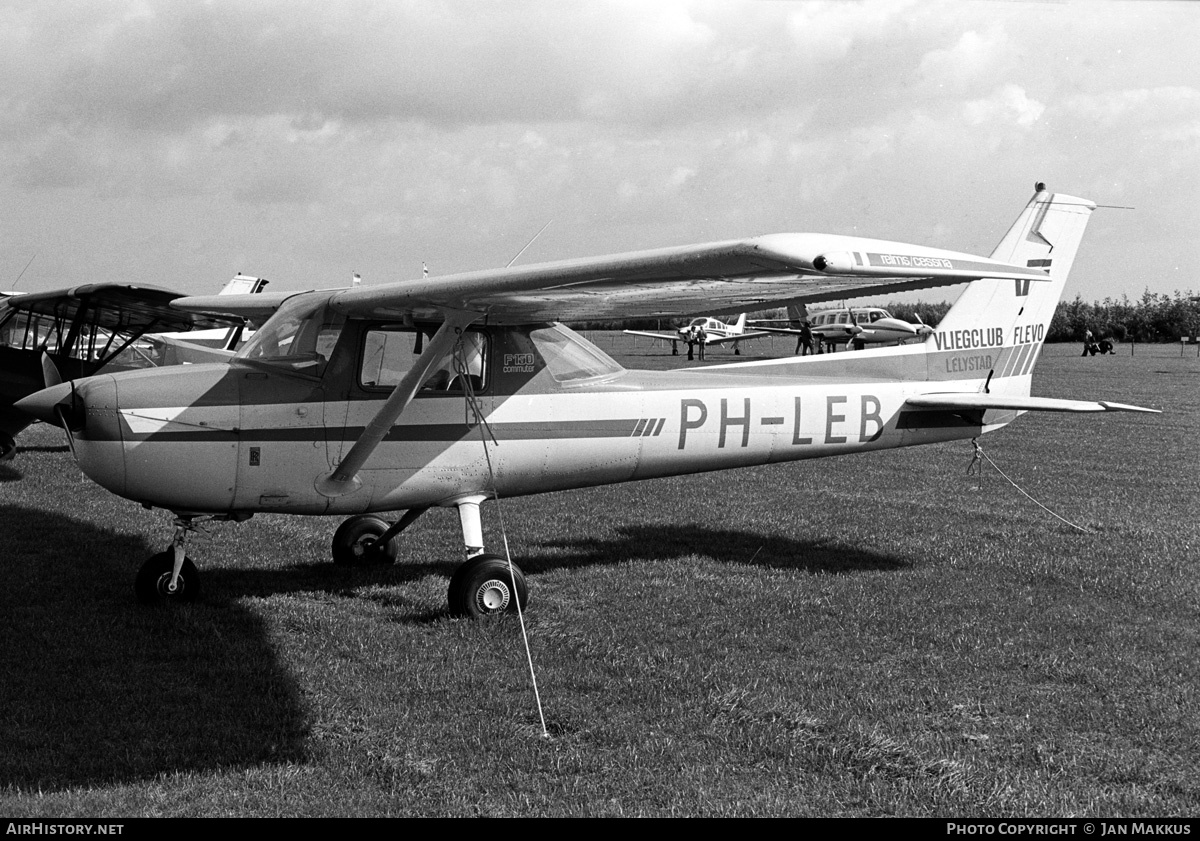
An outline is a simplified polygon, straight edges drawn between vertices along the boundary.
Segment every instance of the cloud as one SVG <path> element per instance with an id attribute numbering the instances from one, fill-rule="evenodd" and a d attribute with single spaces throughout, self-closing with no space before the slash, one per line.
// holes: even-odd
<path id="1" fill-rule="evenodd" d="M 974 29 L 964 32 L 952 48 L 933 50 L 923 55 L 917 68 L 917 74 L 927 85 L 943 88 L 958 89 L 974 83 L 994 70 L 999 55 L 1003 54 L 1008 46 L 1002 34 L 993 27 L 987 38 Z"/>
<path id="2" fill-rule="evenodd" d="M 1164 138 L 1191 135 L 1200 119 L 1200 88 L 1184 86 L 1112 90 L 1096 94 L 1073 96 L 1064 103 L 1074 119 L 1107 127 L 1133 128 L 1144 133 L 1153 132 Z"/>
<path id="3" fill-rule="evenodd" d="M 802 4 L 788 16 L 787 27 L 796 44 L 815 60 L 824 62 L 844 59 L 856 48 L 861 48 L 864 42 L 869 43 L 896 35 L 907 37 L 904 17 L 915 4 L 915 0 L 871 0 L 862 3 L 820 2 Z"/>
<path id="4" fill-rule="evenodd" d="M 971 125 L 996 124 L 1002 126 L 1030 127 L 1040 118 L 1045 109 L 1045 105 L 1029 98 L 1023 88 L 1014 84 L 1008 84 L 996 90 L 990 98 L 967 102 L 963 108 L 964 119 Z"/>
<path id="5" fill-rule="evenodd" d="M 1181 195 L 1200 131 L 1191 49 L 1196 19 L 1173 5 L 1109 3 L 1084 16 L 1073 5 L 892 0 L 801 3 L 697 0 L 616 0 L 447 3 L 436 0 L 225 0 L 116 0 L 49 4 L 19 0 L 0 6 L 0 182 L 0 239 L 15 244 L 67 226 L 81 256 L 92 246 L 119 267 L 121 239 L 146 244 L 147 256 L 181 277 L 207 276 L 229 246 L 243 268 L 298 275 L 329 266 L 340 279 L 350 260 L 365 273 L 428 259 L 440 271 L 504 263 L 548 218 L 556 221 L 527 257 L 545 259 L 793 228 L 857 233 L 964 247 L 963 231 L 992 231 L 988 208 L 1040 177 L 1082 193 L 1113 183 Z M 1181 221 L 1198 221 L 1189 195 L 1172 205 Z M 946 207 L 969 191 L 973 201 L 962 216 L 947 217 Z"/>

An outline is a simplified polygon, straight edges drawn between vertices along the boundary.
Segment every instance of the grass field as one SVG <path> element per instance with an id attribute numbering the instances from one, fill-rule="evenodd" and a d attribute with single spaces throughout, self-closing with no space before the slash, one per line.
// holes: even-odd
<path id="1" fill-rule="evenodd" d="M 55 428 L 35 427 L 22 435 L 16 461 L 0 467 L 0 525 L 4 562 L 0 609 L 0 816 L 670 815 L 913 816 L 1162 816 L 1199 814 L 1200 676 L 1200 359 L 1176 346 L 1138 346 L 1135 356 L 1080 358 L 1075 345 L 1047 347 L 1034 377 L 1037 395 L 1118 400 L 1167 409 L 1164 415 L 1028 415 L 981 442 L 988 456 L 1030 494 L 1085 533 L 1034 505 L 990 467 L 975 476 L 968 442 L 507 500 L 501 507 L 509 544 L 529 577 L 532 602 L 526 619 L 549 735 L 544 738 L 516 619 L 474 622 L 447 617 L 444 592 L 462 543 L 454 511 L 433 511 L 405 533 L 395 567 L 334 569 L 325 561 L 335 519 L 260 515 L 243 525 L 222 524 L 189 552 L 201 565 L 206 597 L 190 607 L 146 609 L 133 602 L 131 581 L 140 562 L 169 542 L 169 517 L 110 495 L 81 476 Z M 601 334 L 597 342 L 633 368 L 687 365 L 648 341 Z M 790 352 L 789 342 L 768 340 L 745 349 L 743 358 Z M 502 545 L 494 503 L 483 509 L 492 550 Z M 729 350 L 713 350 L 708 362 L 735 361 Z"/>

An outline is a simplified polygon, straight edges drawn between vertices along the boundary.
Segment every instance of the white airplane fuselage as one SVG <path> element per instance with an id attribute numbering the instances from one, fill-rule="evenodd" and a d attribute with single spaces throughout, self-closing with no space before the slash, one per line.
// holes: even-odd
<path id="1" fill-rule="evenodd" d="M 303 514 L 349 514 L 454 504 L 467 496 L 510 496 L 974 437 L 1014 419 L 1016 412 L 925 412 L 902 408 L 907 398 L 923 392 L 964 390 L 992 369 L 1013 390 L 1027 390 L 1034 355 L 1014 344 L 941 351 L 933 344 L 864 351 L 852 357 L 783 359 L 669 372 L 628 371 L 614 364 L 600 375 L 562 380 L 553 374 L 523 328 L 489 328 L 489 379 L 479 395 L 419 392 L 359 474 L 361 488 L 337 497 L 322 495 L 316 484 L 343 458 L 388 395 L 359 386 L 352 375 L 361 343 L 351 320 L 321 380 L 245 360 L 93 378 L 76 383 L 79 404 L 86 406 L 72 436 L 76 457 L 87 475 L 116 494 L 156 507 L 189 514 L 248 514 L 261 511 Z M 604 354 L 569 330 L 566 335 L 593 354 Z"/>
<path id="2" fill-rule="evenodd" d="M 134 582 L 140 601 L 189 600 L 199 592 L 199 576 L 186 554 L 186 537 L 198 515 L 241 520 L 257 512 L 351 515 L 332 536 L 334 563 L 383 562 L 396 557 L 395 537 L 431 506 L 457 507 L 467 559 L 451 575 L 446 599 L 452 614 L 480 616 L 515 610 L 528 597 L 524 577 L 510 560 L 486 552 L 479 508 L 487 499 L 970 438 L 998 428 L 1026 411 L 1155 411 L 1117 403 L 1030 396 L 1032 372 L 1094 203 L 1048 190 L 1041 183 L 990 258 L 859 238 L 788 235 L 611 256 L 386 285 L 374 290 L 330 290 L 282 296 L 269 302 L 274 314 L 230 362 L 100 376 L 53 386 L 15 403 L 19 410 L 67 429 L 76 461 L 93 480 L 123 497 L 176 514 L 171 548 L 146 559 Z M 695 313 L 701 284 L 744 302 L 778 281 L 772 301 L 842 278 L 912 276 L 922 285 L 944 278 L 971 278 L 960 296 L 924 342 L 844 354 L 785 358 L 666 372 L 627 371 L 584 338 L 547 320 L 575 306 L 590 314 L 611 298 L 640 311 L 650 306 L 647 288 L 674 289 Z M 203 313 L 223 303 L 197 297 L 186 306 Z M 226 311 L 250 316 L 264 305 L 239 303 Z M 401 510 L 393 524 L 369 513 Z M 594 282 L 601 296 L 579 286 Z"/>
<path id="3" fill-rule="evenodd" d="M 744 316 L 742 324 L 730 324 L 711 317 L 701 317 L 692 320 L 689 324 L 678 328 L 677 333 L 681 341 L 691 337 L 703 336 L 707 342 L 713 342 L 723 339 L 741 335 L 745 332 L 744 325 Z"/>

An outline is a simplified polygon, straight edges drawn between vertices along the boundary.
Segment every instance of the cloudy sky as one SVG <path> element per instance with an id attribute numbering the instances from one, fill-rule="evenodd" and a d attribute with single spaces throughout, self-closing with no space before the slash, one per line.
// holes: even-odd
<path id="1" fill-rule="evenodd" d="M 550 225 L 520 258 L 530 262 L 785 231 L 861 234 L 987 254 L 1041 179 L 1053 189 L 1118 207 L 1096 212 L 1066 292 L 1089 300 L 1200 288 L 1194 253 L 1200 232 L 1200 5 L 1182 2 L 967 0 L 620 2 L 417 0 L 85 0 L 51 3 L 8 0 L 0 5 L 0 287 L 31 291 L 94 281 L 140 281 L 195 294 L 213 293 L 238 270 L 270 278 L 276 290 L 343 285 L 355 271 L 369 284 L 442 273 L 506 265 L 548 221 Z"/>

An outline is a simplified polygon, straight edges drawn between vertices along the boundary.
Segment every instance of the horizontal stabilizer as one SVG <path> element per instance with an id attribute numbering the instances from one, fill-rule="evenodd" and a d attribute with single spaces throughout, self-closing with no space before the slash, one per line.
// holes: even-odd
<path id="1" fill-rule="evenodd" d="M 989 410 L 1054 411 L 1079 413 L 1117 411 L 1151 413 L 1162 413 L 1159 410 L 1106 401 L 1087 401 L 1040 397 L 979 393 L 946 393 L 942 394 L 930 394 L 911 397 L 906 400 L 906 406 L 913 408 L 959 410 L 970 409 Z"/>

